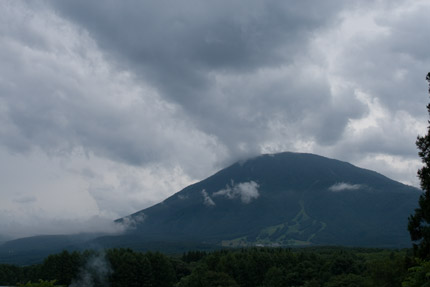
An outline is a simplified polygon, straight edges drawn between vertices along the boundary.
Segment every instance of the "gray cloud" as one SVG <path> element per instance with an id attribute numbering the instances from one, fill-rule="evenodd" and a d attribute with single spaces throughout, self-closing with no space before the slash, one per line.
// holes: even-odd
<path id="1" fill-rule="evenodd" d="M 75 219 L 55 219 L 34 214 L 31 218 L 11 218 L 1 212 L 0 213 L 3 217 L 0 226 L 3 234 L 9 239 L 38 235 L 72 234 L 84 232 L 89 233 L 103 233 L 116 234 L 121 233 L 130 226 L 115 224 L 110 218 L 94 217 Z"/>
<path id="2" fill-rule="evenodd" d="M 218 1 L 206 2 L 187 0 L 179 4 L 165 1 L 125 1 L 121 2 L 47 1 L 41 2 L 5 1 L 0 4 L 0 157 L 5 164 L 0 165 L 0 179 L 3 185 L 0 211 L 24 222 L 30 220 L 10 211 L 25 203 L 29 213 L 45 212 L 48 216 L 40 221 L 47 222 L 61 212 L 89 217 L 113 218 L 126 215 L 158 201 L 235 160 L 262 153 L 290 150 L 316 153 L 352 162 L 417 186 L 415 171 L 420 164 L 414 144 L 416 135 L 424 133 L 427 122 L 426 104 L 428 100 L 425 79 L 430 62 L 427 50 L 430 5 L 425 1 Z M 70 209 L 61 200 L 69 201 Z"/>
<path id="3" fill-rule="evenodd" d="M 201 192 L 201 193 L 203 197 L 203 201 L 204 205 L 209 206 L 214 206 L 216 205 L 214 201 L 212 199 L 208 194 L 204 188 Z"/>
<path id="4" fill-rule="evenodd" d="M 99 4 L 82 1 L 64 2 L 52 1 L 52 3 L 62 14 L 87 28 L 98 40 L 102 47 L 112 52 L 117 57 L 127 60 L 140 69 L 155 68 L 155 73 L 162 71 L 166 73 L 165 77 L 182 78 L 180 85 L 187 83 L 188 76 L 197 69 L 206 72 L 210 70 L 242 70 L 246 71 L 268 65 L 275 65 L 293 56 L 307 39 L 309 33 L 330 21 L 341 6 L 342 1 L 328 1 L 323 5 L 314 5 L 313 1 L 303 1 L 299 3 L 291 1 L 254 1 L 240 2 L 222 1 L 202 3 L 194 0 L 188 0 L 181 3 L 175 3 L 173 9 L 172 4 L 165 1 L 126 1 L 121 4 L 106 0 L 101 10 Z M 175 74 L 178 69 L 186 73 Z M 200 75 L 197 82 L 201 82 Z M 162 86 L 169 86 L 168 82 Z M 195 76 L 200 74 L 197 70 Z"/>
<path id="5" fill-rule="evenodd" d="M 0 126 L 1 143 L 14 152 L 29 152 L 36 146 L 51 154 L 69 153 L 75 149 L 82 147 L 88 152 L 132 165 L 140 165 L 159 162 L 178 164 L 171 160 L 177 156 L 183 165 L 188 157 L 187 148 L 192 152 L 207 153 L 207 158 L 223 152 L 223 146 L 217 147 L 216 139 L 196 129 L 191 121 L 182 113 L 180 108 L 160 98 L 155 89 L 144 82 L 137 83 L 129 72 L 114 70 L 98 50 L 96 45 L 88 35 L 45 9 L 34 11 L 27 7 L 17 5 L 15 13 L 30 14 L 28 21 L 23 21 L 12 13 L 6 15 L 4 20 L 24 31 L 31 29 L 35 36 L 43 45 L 34 44 L 29 46 L 25 39 L 15 38 L 11 31 L 5 31 L 0 53 L 5 60 L 2 66 L 2 84 L 0 85 L 1 113 L 2 122 Z M 196 170 L 194 161 L 182 166 L 190 172 Z M 56 21 L 59 27 L 45 27 Z M 30 9 L 22 12 L 17 8 Z"/>
<path id="6" fill-rule="evenodd" d="M 309 1 L 296 2 L 288 1 L 267 1 L 263 3 L 258 1 L 237 2 L 225 1 L 202 4 L 197 1 L 187 1 L 172 9 L 162 1 L 137 2 L 129 1 L 119 4 L 109 1 L 101 11 L 98 5 L 90 5 L 83 1 L 68 2 L 52 2 L 60 12 L 89 30 L 104 50 L 120 65 L 131 68 L 159 89 L 164 97 L 180 105 L 200 130 L 213 135 L 228 147 L 231 156 L 255 154 L 260 152 L 261 139 L 268 137 L 267 131 L 273 120 L 289 124 L 304 132 L 306 137 L 314 137 L 323 144 L 332 144 L 340 137 L 349 117 L 360 116 L 364 109 L 350 95 L 348 103 L 355 102 L 354 109 L 347 107 L 347 111 L 342 111 L 345 107 L 332 99 L 328 80 L 321 68 L 313 67 L 309 46 L 313 35 L 336 21 L 337 13 L 343 9 L 342 1 L 330 1 L 321 6 Z M 318 113 L 312 107 L 319 108 Z"/>
<path id="7" fill-rule="evenodd" d="M 362 188 L 363 186 L 359 184 L 353 184 L 341 182 L 339 182 L 329 187 L 328 190 L 332 191 L 333 192 L 337 192 L 353 190 L 357 190 Z"/>
<path id="8" fill-rule="evenodd" d="M 230 186 L 228 183 L 225 188 L 213 193 L 212 195 L 213 197 L 224 196 L 229 199 L 240 198 L 241 202 L 245 204 L 249 203 L 253 200 L 258 198 L 260 194 L 258 189 L 260 185 L 253 181 L 243 182 L 236 184 L 232 181 Z"/>
<path id="9" fill-rule="evenodd" d="M 37 198 L 34 196 L 28 195 L 30 196 L 22 196 L 14 199 L 15 202 L 18 203 L 26 204 L 29 203 L 33 203 L 37 201 Z"/>

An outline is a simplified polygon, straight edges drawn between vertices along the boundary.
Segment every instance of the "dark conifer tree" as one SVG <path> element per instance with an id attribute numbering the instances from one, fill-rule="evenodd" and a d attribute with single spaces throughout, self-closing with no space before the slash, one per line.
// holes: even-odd
<path id="1" fill-rule="evenodd" d="M 418 172 L 421 187 L 424 192 L 419 199 L 419 207 L 415 209 L 415 213 L 409 217 L 408 229 L 412 240 L 415 254 L 417 256 L 424 259 L 430 259 L 430 126 L 429 124 L 426 136 L 418 136 L 416 143 L 419 150 L 419 155 L 424 165 Z M 429 84 L 429 94 L 430 92 L 430 73 L 428 73 L 426 79 Z M 428 104 L 427 109 L 430 115 L 430 104 Z"/>

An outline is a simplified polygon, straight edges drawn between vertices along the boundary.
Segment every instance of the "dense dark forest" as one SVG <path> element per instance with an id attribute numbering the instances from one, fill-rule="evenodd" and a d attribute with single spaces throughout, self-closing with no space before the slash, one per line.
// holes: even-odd
<path id="1" fill-rule="evenodd" d="M 278 248 L 258 248 L 221 250 L 208 253 L 200 251 L 191 251 L 179 256 L 169 256 L 156 252 L 139 252 L 128 249 L 112 249 L 104 251 L 64 252 L 48 256 L 42 263 L 29 266 L 0 265 L 0 285 L 37 286 L 101 286 L 123 287 L 140 286 L 183 286 L 248 286 L 324 286 L 328 287 L 341 286 L 402 286 L 406 287 L 419 286 L 430 286 L 429 274 L 430 264 L 415 258 L 410 250 L 364 249 L 355 248 L 320 247 L 318 248 L 290 249 Z"/>

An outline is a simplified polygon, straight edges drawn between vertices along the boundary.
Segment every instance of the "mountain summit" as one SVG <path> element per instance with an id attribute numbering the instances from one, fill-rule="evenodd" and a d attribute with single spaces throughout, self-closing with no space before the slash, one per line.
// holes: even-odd
<path id="1" fill-rule="evenodd" d="M 348 163 L 311 154 L 285 152 L 277 154 L 263 155 L 248 160 L 235 163 L 202 181 L 187 187 L 160 203 L 118 220 L 131 226 L 127 234 L 122 236 L 124 243 L 139 240 L 187 241 L 202 242 L 227 246 L 278 246 L 333 245 L 396 247 L 402 247 L 411 245 L 407 229 L 407 219 L 417 205 L 417 200 L 421 191 L 392 180 L 376 172 L 356 167 Z"/>

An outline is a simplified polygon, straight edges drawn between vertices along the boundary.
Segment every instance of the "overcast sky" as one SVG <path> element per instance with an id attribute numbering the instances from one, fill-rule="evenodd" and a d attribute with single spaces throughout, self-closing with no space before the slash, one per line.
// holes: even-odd
<path id="1" fill-rule="evenodd" d="M 160 201 L 191 183 L 201 180 L 236 160 L 260 154 L 286 151 L 309 152 L 350 162 L 358 166 L 375 170 L 391 178 L 418 187 L 416 172 L 421 165 L 415 145 L 416 135 L 425 133 L 428 116 L 425 107 L 428 101 L 426 75 L 430 70 L 430 1 L 424 0 L 340 1 L 230 0 L 204 1 L 200 0 L 96 1 L 30 1 L 0 0 L 0 234 L 14 237 L 40 233 L 72 232 L 107 229 L 111 220 L 137 211 Z"/>

